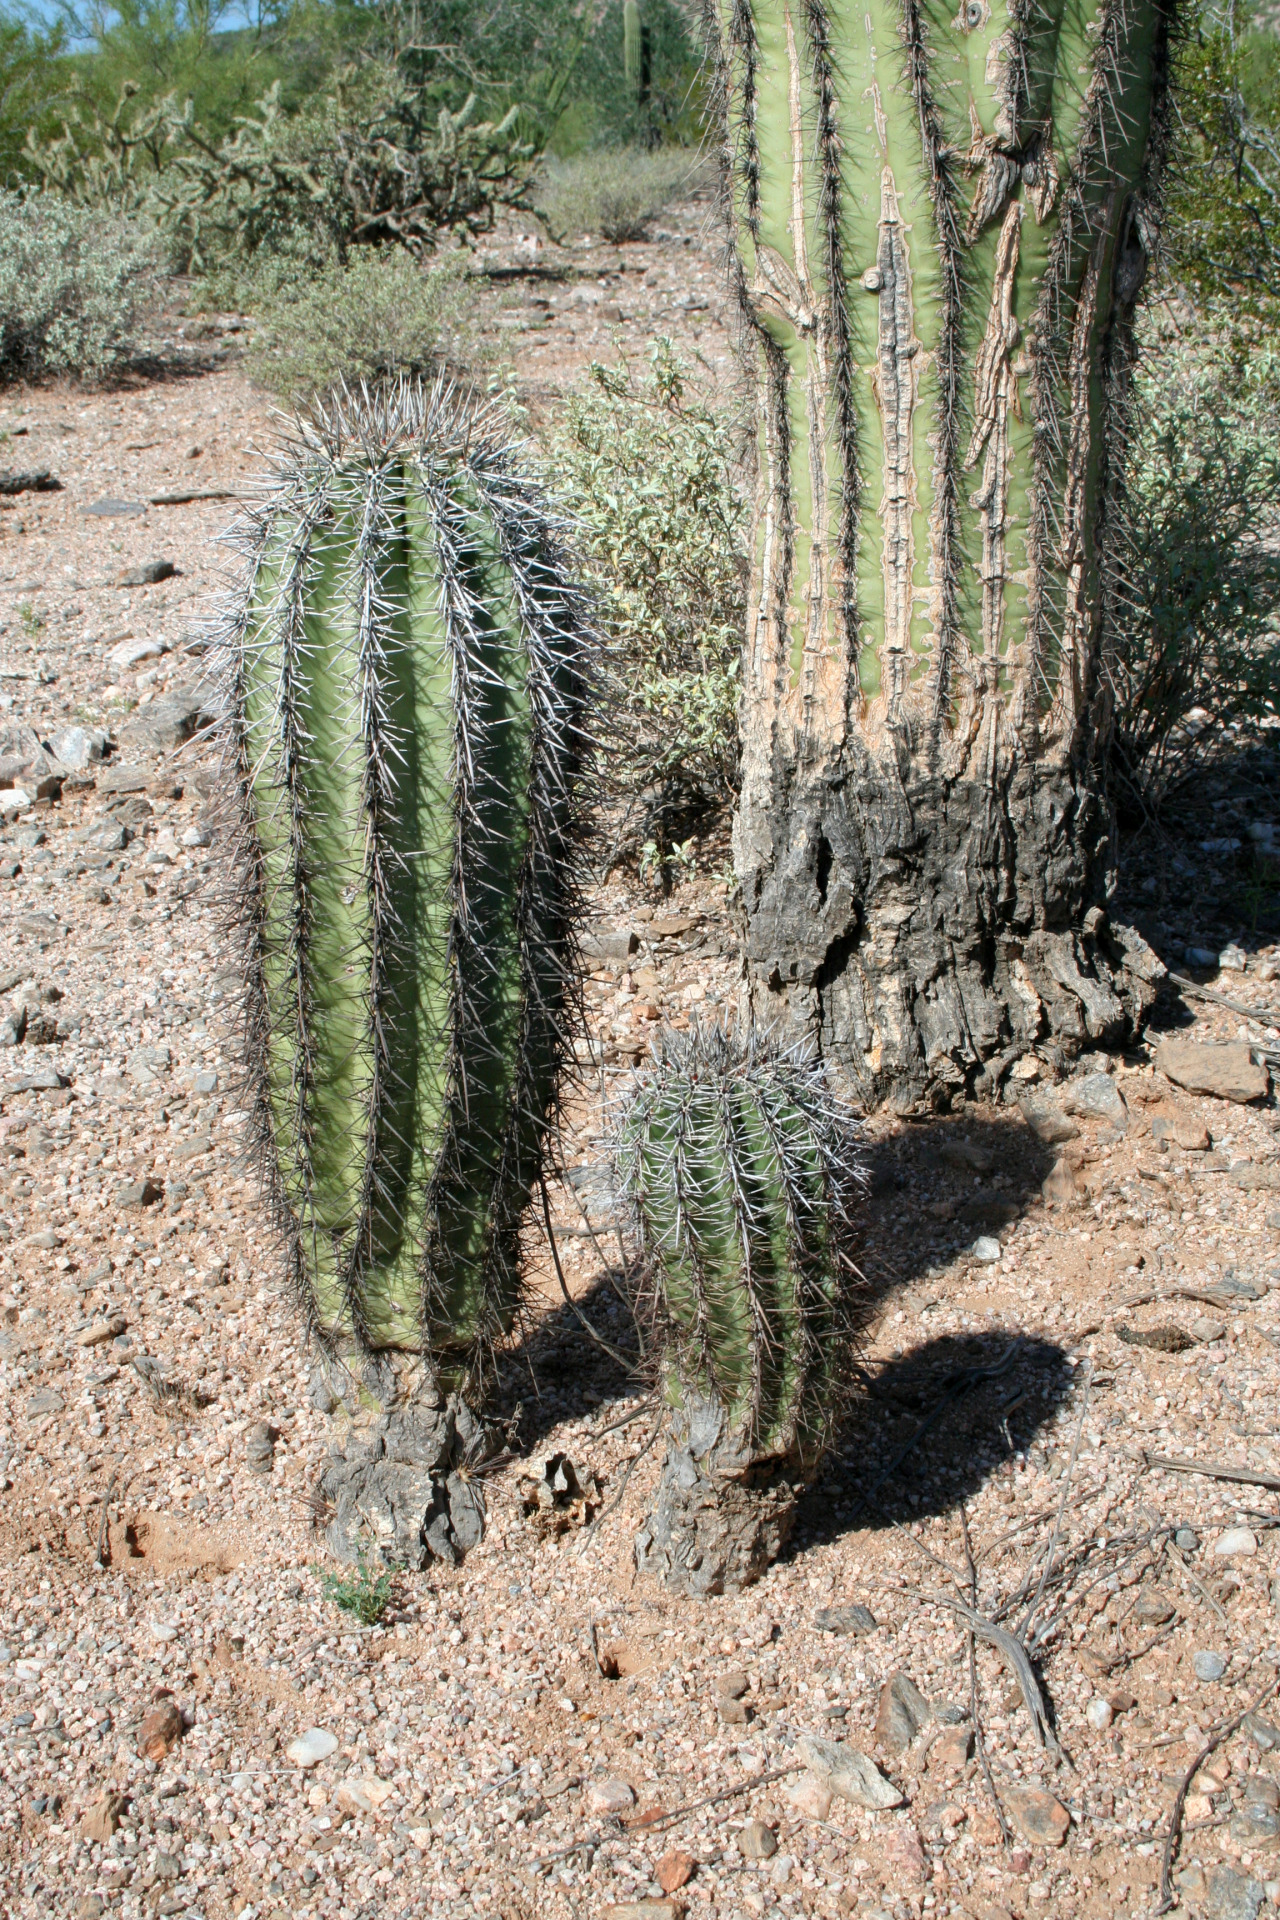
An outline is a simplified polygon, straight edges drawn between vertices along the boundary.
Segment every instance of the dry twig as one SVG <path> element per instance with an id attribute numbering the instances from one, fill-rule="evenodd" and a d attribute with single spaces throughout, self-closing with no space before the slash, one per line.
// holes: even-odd
<path id="1" fill-rule="evenodd" d="M 1212 1461 L 1200 1461 L 1182 1457 L 1157 1455 L 1144 1450 L 1142 1458 L 1148 1468 L 1180 1473 L 1194 1474 L 1250 1486 L 1260 1486 L 1274 1492 L 1280 1492 L 1280 1478 Z"/>
<path id="2" fill-rule="evenodd" d="M 1280 1676 L 1270 1682 L 1243 1711 L 1213 1734 L 1184 1775 L 1172 1811 L 1163 1855 L 1160 1886 L 1160 1903 L 1156 1910 L 1157 1916 L 1167 1912 L 1174 1904 L 1171 1874 L 1173 1861 L 1181 1829 L 1184 1804 L 1193 1779 L 1207 1760 L 1226 1739 L 1230 1737 L 1251 1714 L 1280 1689 Z"/>

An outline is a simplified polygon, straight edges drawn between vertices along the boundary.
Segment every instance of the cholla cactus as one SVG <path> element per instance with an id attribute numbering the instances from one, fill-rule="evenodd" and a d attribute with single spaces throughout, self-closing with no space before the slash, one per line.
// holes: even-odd
<path id="1" fill-rule="evenodd" d="M 637 1540 L 637 1564 L 683 1590 L 701 1595 L 750 1584 L 776 1555 L 789 1533 L 796 1497 L 816 1471 L 847 1389 L 862 1288 L 850 1254 L 861 1176 L 853 1118 L 828 1091 L 821 1069 L 797 1051 L 776 1051 L 757 1037 L 741 1041 L 716 1028 L 664 1034 L 652 1067 L 637 1074 L 617 1116 L 612 1142 L 620 1187 L 630 1204 L 670 1336 L 666 1385 L 673 1423 L 656 1509 Z"/>
<path id="2" fill-rule="evenodd" d="M 246 935 L 246 1026 L 256 1130 L 295 1291 L 312 1326 L 332 1350 L 414 1350 L 425 1357 L 432 1387 L 473 1394 L 518 1305 L 517 1226 L 537 1168 L 575 978 L 573 820 L 583 761 L 584 602 L 568 571 L 562 528 L 518 463 L 501 416 L 439 385 L 405 382 L 374 395 L 344 393 L 296 423 L 239 535 L 247 576 L 229 625 L 231 758 L 243 828 L 238 882 Z"/>

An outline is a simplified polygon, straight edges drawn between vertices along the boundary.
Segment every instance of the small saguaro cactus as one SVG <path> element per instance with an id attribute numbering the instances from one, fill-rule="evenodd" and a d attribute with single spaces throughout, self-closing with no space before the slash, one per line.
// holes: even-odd
<path id="1" fill-rule="evenodd" d="M 665 1387 L 672 1422 L 656 1507 L 636 1541 L 637 1565 L 680 1590 L 699 1596 L 740 1587 L 757 1579 L 788 1538 L 797 1497 L 814 1476 L 846 1394 L 864 1290 L 851 1256 L 861 1174 L 853 1117 L 829 1092 L 820 1067 L 799 1050 L 776 1050 L 757 1036 L 740 1040 L 715 1027 L 663 1035 L 651 1066 L 637 1073 L 616 1115 L 612 1144 L 619 1185 L 631 1209 L 668 1340 Z"/>
<path id="2" fill-rule="evenodd" d="M 478 1396 L 491 1355 L 508 1330 L 519 1299 L 518 1228 L 541 1152 L 575 978 L 575 810 L 584 758 L 585 601 L 569 573 L 562 527 L 520 465 L 502 417 L 449 388 L 405 381 L 372 395 L 342 393 L 298 421 L 280 448 L 271 479 L 238 528 L 246 575 L 228 624 L 230 765 L 241 819 L 237 889 L 245 937 L 245 1010 L 253 1121 L 293 1291 L 318 1339 L 333 1354 L 417 1353 L 422 1402 L 448 1440 L 440 1465 L 455 1466 L 461 1410 L 444 1395 Z"/>
<path id="3" fill-rule="evenodd" d="M 624 41 L 624 75 L 629 89 L 638 97 L 641 91 L 642 59 L 642 37 L 643 31 L 638 0 L 624 0 L 623 13 Z"/>

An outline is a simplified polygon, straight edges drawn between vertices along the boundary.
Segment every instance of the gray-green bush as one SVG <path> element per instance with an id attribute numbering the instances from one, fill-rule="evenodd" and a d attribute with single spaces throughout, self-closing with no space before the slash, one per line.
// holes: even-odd
<path id="1" fill-rule="evenodd" d="M 701 168 L 697 154 L 689 149 L 671 147 L 647 151 L 641 148 L 605 148 L 568 161 L 551 160 L 535 194 L 534 208 L 555 240 L 570 241 L 592 233 L 615 243 L 643 239 L 664 207 L 696 185 Z"/>
<path id="2" fill-rule="evenodd" d="M 748 566 L 746 528 L 734 415 L 699 398 L 665 338 L 651 348 L 648 368 L 591 366 L 588 382 L 573 394 L 550 447 L 557 488 L 578 519 L 586 576 L 596 595 L 605 641 L 602 680 L 603 767 L 623 810 L 616 832 L 618 848 L 635 850 L 650 842 L 666 854 L 681 823 L 722 813 L 736 792 L 738 677 Z"/>
<path id="3" fill-rule="evenodd" d="M 1149 318 L 1146 351 L 1137 373 L 1127 509 L 1129 552 L 1119 588 L 1126 604 L 1109 666 L 1116 704 L 1116 761 L 1121 778 L 1156 800 L 1225 725 L 1273 712 L 1280 678 L 1280 556 L 1275 547 L 1276 504 L 1280 497 L 1280 355 L 1271 349 L 1238 353 L 1227 331 L 1193 315 L 1180 333 Z M 1214 724 L 1187 727 L 1179 723 L 1194 708 L 1205 708 Z"/>
<path id="4" fill-rule="evenodd" d="M 353 385 L 402 374 L 419 375 L 445 370 L 473 379 L 484 370 L 485 357 L 476 318 L 477 290 L 467 279 L 465 254 L 451 251 L 426 267 L 400 248 L 355 252 L 345 264 L 334 259 L 325 267 L 299 271 L 299 263 L 287 253 L 266 256 L 259 272 L 238 286 L 239 300 L 259 321 L 247 358 L 248 369 L 262 385 L 294 402 L 343 382 Z"/>
<path id="5" fill-rule="evenodd" d="M 163 247 L 156 233 L 135 220 L 77 209 L 55 195 L 0 190 L 0 379 L 7 380 L 65 374 L 96 380 L 137 354 L 139 324 L 156 297 L 161 278 Z"/>

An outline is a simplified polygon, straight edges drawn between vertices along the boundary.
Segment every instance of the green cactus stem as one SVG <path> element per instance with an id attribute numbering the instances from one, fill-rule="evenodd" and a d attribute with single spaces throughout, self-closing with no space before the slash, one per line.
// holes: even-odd
<path id="1" fill-rule="evenodd" d="M 437 1409 L 440 1393 L 476 1395 L 519 1302 L 518 1228 L 543 1147 L 575 982 L 575 809 L 583 761 L 585 603 L 569 572 L 563 529 L 521 466 L 501 415 L 462 398 L 446 384 L 400 383 L 374 395 L 342 393 L 295 424 L 269 483 L 238 529 L 246 577 L 229 622 L 231 768 L 241 820 L 238 884 L 245 938 L 245 1015 L 253 1120 L 292 1287 L 313 1330 L 333 1353 L 418 1353 Z"/>
<path id="2" fill-rule="evenodd" d="M 624 74 L 629 90 L 638 97 L 640 93 L 642 80 L 642 37 L 643 31 L 638 0 L 625 0 L 623 11 L 624 49 Z"/>
<path id="3" fill-rule="evenodd" d="M 679 1590 L 705 1595 L 750 1584 L 776 1556 L 790 1531 L 796 1498 L 817 1471 L 850 1383 L 850 1362 L 864 1291 L 851 1255 L 861 1176 L 855 1123 L 802 1052 L 777 1050 L 755 1036 L 741 1041 L 715 1027 L 663 1035 L 651 1067 L 637 1074 L 619 1109 L 612 1141 L 619 1186 L 630 1206 L 668 1341 L 665 1379 L 672 1425 L 657 1503 L 637 1542 L 637 1564 Z"/>

